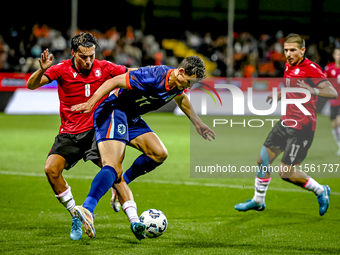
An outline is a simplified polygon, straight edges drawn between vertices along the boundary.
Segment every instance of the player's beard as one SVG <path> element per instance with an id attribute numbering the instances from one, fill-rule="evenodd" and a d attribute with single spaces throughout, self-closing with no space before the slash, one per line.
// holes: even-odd
<path id="1" fill-rule="evenodd" d="M 92 67 L 92 63 L 90 66 L 85 65 L 83 69 L 82 67 L 82 73 L 86 75 L 88 75 L 90 72 Z"/>

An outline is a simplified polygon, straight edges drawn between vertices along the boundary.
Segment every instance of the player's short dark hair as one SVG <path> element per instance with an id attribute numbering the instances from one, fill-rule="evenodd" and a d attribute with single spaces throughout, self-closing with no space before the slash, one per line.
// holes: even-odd
<path id="1" fill-rule="evenodd" d="M 285 39 L 285 43 L 298 43 L 300 49 L 304 47 L 305 47 L 305 41 L 301 36 L 297 34 L 292 33 L 288 35 Z"/>
<path id="2" fill-rule="evenodd" d="M 197 80 L 200 80 L 206 77 L 205 70 L 205 65 L 201 57 L 195 56 L 190 56 L 186 58 L 179 64 L 178 68 L 184 68 L 186 74 L 190 76 L 195 75 Z"/>
<path id="3" fill-rule="evenodd" d="M 99 47 L 97 38 L 92 35 L 91 33 L 87 32 L 81 32 L 73 37 L 71 40 L 71 49 L 75 52 L 77 52 L 79 48 L 79 46 L 82 46 L 88 48 L 93 47 L 91 46 Z"/>

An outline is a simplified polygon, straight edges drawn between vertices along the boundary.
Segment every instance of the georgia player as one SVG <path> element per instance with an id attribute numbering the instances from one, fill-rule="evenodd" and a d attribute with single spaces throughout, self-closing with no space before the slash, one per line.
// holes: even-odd
<path id="1" fill-rule="evenodd" d="M 282 116 L 281 121 L 277 123 L 269 134 L 262 148 L 259 156 L 257 160 L 258 166 L 257 175 L 255 179 L 255 190 L 254 197 L 245 202 L 236 205 L 235 209 L 239 211 L 255 210 L 260 211 L 265 210 L 265 197 L 271 179 L 270 164 L 275 160 L 277 156 L 283 152 L 283 156 L 281 160 L 279 174 L 282 179 L 310 191 L 313 191 L 317 198 L 319 205 L 319 213 L 321 216 L 326 213 L 329 205 L 330 188 L 326 185 L 321 185 L 315 180 L 302 171 L 297 170 L 294 166 L 299 164 L 306 158 L 308 150 L 312 143 L 316 126 L 316 106 L 317 96 L 321 96 L 329 98 L 337 98 L 337 92 L 327 80 L 324 75 L 321 68 L 315 63 L 304 57 L 306 49 L 304 40 L 297 34 L 289 34 L 286 38 L 284 44 L 284 50 L 287 61 L 285 67 L 284 79 L 286 77 L 286 86 L 293 87 L 300 87 L 304 88 L 310 92 L 311 96 L 310 100 L 302 105 L 312 114 L 306 115 L 294 104 L 287 104 L 286 115 Z M 302 93 L 287 93 L 287 99 L 300 99 L 305 97 L 306 95 Z M 281 125 L 283 120 L 286 125 Z M 277 98 L 281 99 L 281 93 Z"/>
<path id="2" fill-rule="evenodd" d="M 49 153 L 45 165 L 45 173 L 58 201 L 69 211 L 72 218 L 72 226 L 70 236 L 72 240 L 79 240 L 82 235 L 82 223 L 74 214 L 75 201 L 71 192 L 71 188 L 63 177 L 62 173 L 64 169 L 68 170 L 72 167 L 81 159 L 85 161 L 90 160 L 101 168 L 102 164 L 97 145 L 93 123 L 93 114 L 96 107 L 88 114 L 83 114 L 71 111 L 71 106 L 79 103 L 86 102 L 106 80 L 126 72 L 128 68 L 104 60 L 100 61 L 95 59 L 95 51 L 98 44 L 97 40 L 91 33 L 83 32 L 74 36 L 71 40 L 71 50 L 73 58 L 65 60 L 56 65 L 52 66 L 53 56 L 49 54 L 48 49 L 43 52 L 39 60 L 40 64 L 40 69 L 33 73 L 30 77 L 27 83 L 27 87 L 32 90 L 36 89 L 55 80 L 58 82 L 58 92 L 60 103 L 60 110 L 61 124 L 59 132 Z M 129 219 L 139 219 L 131 190 L 129 188 L 122 177 L 116 185 L 121 204 L 128 202 L 129 206 L 128 215 Z"/>

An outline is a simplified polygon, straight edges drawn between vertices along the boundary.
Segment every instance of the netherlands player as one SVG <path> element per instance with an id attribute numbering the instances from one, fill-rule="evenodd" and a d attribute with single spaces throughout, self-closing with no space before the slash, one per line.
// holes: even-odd
<path id="1" fill-rule="evenodd" d="M 28 88 L 34 90 L 54 80 L 58 81 L 58 91 L 60 103 L 60 110 L 61 124 L 59 132 L 51 149 L 48 155 L 45 166 L 45 173 L 56 197 L 70 213 L 72 217 L 72 226 L 70 236 L 72 240 L 79 240 L 82 235 L 82 225 L 80 220 L 73 214 L 75 203 L 70 187 L 62 175 L 63 169 L 69 170 L 72 167 L 81 159 L 85 161 L 91 160 L 100 167 L 102 166 L 95 138 L 95 132 L 93 128 L 93 118 L 94 110 L 99 103 L 93 107 L 92 111 L 86 114 L 81 114 L 70 110 L 72 105 L 87 101 L 105 81 L 115 76 L 123 74 L 128 70 L 125 66 L 116 65 L 107 61 L 101 61 L 95 60 L 95 52 L 97 45 L 97 40 L 91 33 L 80 33 L 72 38 L 71 43 L 72 59 L 65 60 L 56 65 L 52 66 L 52 60 L 53 56 L 49 54 L 48 49 L 43 52 L 39 60 L 40 64 L 40 69 L 33 73 L 30 77 L 27 83 Z M 133 200 L 132 194 L 126 183 L 121 183 L 118 189 L 123 204 L 127 201 Z M 138 218 L 137 211 L 132 209 L 132 214 Z"/>
<path id="2" fill-rule="evenodd" d="M 94 116 L 94 123 L 99 150 L 103 161 L 104 168 L 112 172 L 101 175 L 97 175 L 92 183 L 90 192 L 82 206 L 76 206 L 75 209 L 81 219 L 86 219 L 85 215 L 92 215 L 99 200 L 112 185 L 114 181 L 122 175 L 122 162 L 127 144 L 141 151 L 142 155 L 137 158 L 130 169 L 121 177 L 128 183 L 138 176 L 149 172 L 164 162 L 167 157 L 167 150 L 158 137 L 140 116 L 146 113 L 159 108 L 174 99 L 181 110 L 188 116 L 198 132 L 205 139 L 211 140 L 216 134 L 206 125 L 199 118 L 194 112 L 190 112 L 191 105 L 183 90 L 190 87 L 190 80 L 198 81 L 205 77 L 205 67 L 202 58 L 191 56 L 183 60 L 177 69 L 166 66 L 150 66 L 141 68 L 113 78 L 105 82 L 86 103 L 73 106 L 72 110 L 86 113 L 91 112 L 96 103 L 113 89 L 119 88 L 116 94 L 109 96 L 96 110 Z M 94 229 L 93 225 L 87 226 L 94 221 L 90 218 L 89 222 L 83 222 L 84 228 Z M 126 210 L 124 204 L 121 209 Z"/>
<path id="3" fill-rule="evenodd" d="M 328 78 L 332 78 L 331 81 L 333 86 L 337 91 L 339 95 L 340 93 L 340 48 L 336 48 L 333 53 L 334 62 L 330 63 L 331 64 L 326 65 L 324 72 L 326 77 Z M 329 100 L 331 105 L 331 114 L 330 116 L 332 128 L 332 133 L 335 140 L 339 148 L 337 152 L 336 153 L 337 156 L 340 156 L 340 97 L 336 98 L 338 99 L 331 99 Z"/>
<path id="4" fill-rule="evenodd" d="M 235 206 L 235 210 L 246 211 L 251 209 L 261 211 L 265 209 L 265 196 L 271 179 L 271 175 L 269 166 L 282 151 L 284 153 L 280 164 L 280 170 L 279 174 L 282 179 L 315 193 L 319 204 L 319 213 L 321 216 L 325 214 L 329 205 L 330 188 L 325 185 L 321 185 L 316 181 L 304 172 L 295 169 L 295 165 L 299 164 L 304 160 L 311 145 L 313 139 L 316 126 L 316 106 L 317 96 L 332 98 L 337 98 L 337 93 L 330 83 L 326 80 L 321 68 L 315 63 L 304 57 L 305 49 L 305 41 L 298 34 L 291 34 L 286 37 L 284 45 L 285 55 L 287 59 L 284 76 L 287 85 L 291 87 L 301 87 L 307 89 L 311 94 L 311 99 L 303 105 L 312 115 L 305 115 L 295 104 L 288 104 L 286 114 L 282 116 L 281 120 L 286 120 L 286 128 L 279 121 L 269 134 L 261 150 L 260 155 L 257 160 L 258 166 L 258 170 L 255 182 L 255 193 L 253 198 Z M 293 99 L 304 98 L 306 95 L 302 93 L 287 93 L 287 99 Z M 313 79 L 304 79 L 306 78 L 315 78 Z M 308 82 L 308 86 L 304 81 Z"/>

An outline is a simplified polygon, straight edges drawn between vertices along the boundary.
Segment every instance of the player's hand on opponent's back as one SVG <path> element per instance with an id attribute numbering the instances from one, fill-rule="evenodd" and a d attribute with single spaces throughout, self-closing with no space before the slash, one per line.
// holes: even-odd
<path id="1" fill-rule="evenodd" d="M 215 135 L 214 131 L 210 129 L 207 125 L 202 122 L 203 123 L 201 123 L 197 126 L 196 127 L 198 133 L 205 139 L 211 141 L 211 137 L 213 139 L 215 139 Z"/>
<path id="2" fill-rule="evenodd" d="M 86 103 L 82 103 L 80 104 L 74 105 L 71 107 L 71 111 L 79 111 L 83 113 L 89 113 L 91 111 L 92 107 L 88 102 L 84 102 Z"/>
<path id="3" fill-rule="evenodd" d="M 40 66 L 43 71 L 47 70 L 52 64 L 53 58 L 53 54 L 49 54 L 49 52 L 47 48 L 41 55 L 41 59 L 40 57 L 39 60 Z"/>

